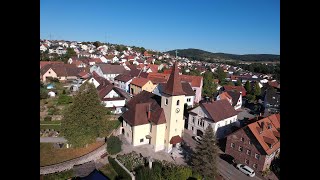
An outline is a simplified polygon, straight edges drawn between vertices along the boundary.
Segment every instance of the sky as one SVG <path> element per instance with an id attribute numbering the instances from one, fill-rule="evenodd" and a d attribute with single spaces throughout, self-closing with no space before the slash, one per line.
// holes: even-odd
<path id="1" fill-rule="evenodd" d="M 177 49 L 196 48 L 216 53 L 219 52 L 237 54 L 280 54 L 280 0 L 163 0 L 76 0 L 40 0 L 40 39 L 51 39 L 75 41 L 97 41 L 143 47 L 160 51 L 166 51 Z"/>

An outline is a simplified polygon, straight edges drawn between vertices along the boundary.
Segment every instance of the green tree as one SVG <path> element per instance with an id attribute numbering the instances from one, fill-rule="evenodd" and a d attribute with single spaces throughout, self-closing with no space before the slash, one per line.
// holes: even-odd
<path id="1" fill-rule="evenodd" d="M 64 115 L 64 119 L 62 122 L 62 132 L 64 136 L 68 141 L 71 144 L 75 147 L 82 147 L 89 143 L 95 142 L 96 138 L 99 137 L 100 133 L 103 132 L 102 119 L 106 114 L 106 111 L 99 98 L 98 93 L 96 89 L 93 84 L 86 82 L 80 87 L 79 91 L 73 100 L 73 104 L 65 111 Z"/>
<path id="2" fill-rule="evenodd" d="M 242 83 L 240 79 L 239 78 L 235 84 L 237 86 L 242 86 Z"/>
<path id="3" fill-rule="evenodd" d="M 217 86 L 214 82 L 213 84 L 214 76 L 213 78 L 213 73 L 209 71 L 206 71 L 203 75 L 203 87 L 202 92 L 204 96 L 208 96 L 211 97 L 214 92 L 215 94 Z"/>
<path id="4" fill-rule="evenodd" d="M 260 96 L 261 94 L 261 89 L 259 85 L 259 82 L 256 81 L 254 85 L 253 94 L 256 96 Z"/>
<path id="5" fill-rule="evenodd" d="M 209 180 L 215 179 L 217 175 L 217 163 L 216 165 L 218 150 L 217 143 L 215 135 L 211 126 L 208 126 L 208 127 L 205 132 L 201 141 L 201 143 L 198 143 L 192 156 L 192 167 L 194 171 L 204 177 L 204 179 Z"/>
<path id="6" fill-rule="evenodd" d="M 102 43 L 98 41 L 96 41 L 92 44 L 97 48 L 102 45 Z"/>
<path id="7" fill-rule="evenodd" d="M 107 149 L 108 153 L 113 154 L 111 155 L 119 153 L 121 150 L 122 141 L 117 137 L 116 136 L 112 136 L 108 138 L 107 141 Z"/>
<path id="8" fill-rule="evenodd" d="M 249 81 L 246 81 L 245 86 L 246 91 L 248 94 L 251 93 L 251 85 Z"/>
<path id="9" fill-rule="evenodd" d="M 219 67 L 218 67 L 217 71 L 217 75 L 220 82 L 226 81 L 225 80 L 225 79 L 227 76 L 226 72 L 224 72 L 223 68 Z"/>

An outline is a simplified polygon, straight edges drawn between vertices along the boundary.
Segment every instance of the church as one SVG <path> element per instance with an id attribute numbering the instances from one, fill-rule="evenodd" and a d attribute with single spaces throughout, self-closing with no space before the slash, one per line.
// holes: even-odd
<path id="1" fill-rule="evenodd" d="M 169 153 L 174 148 L 178 147 L 182 141 L 182 136 L 184 129 L 184 124 L 185 124 L 183 116 L 184 112 L 185 96 L 186 94 L 183 90 L 181 80 L 179 76 L 179 70 L 177 64 L 174 64 L 173 69 L 167 82 L 162 89 L 160 96 L 146 91 L 143 91 L 131 99 L 126 105 L 127 111 L 122 114 L 123 122 L 121 132 L 129 143 L 134 146 L 137 146 L 146 144 L 150 144 L 155 152 L 163 150 Z"/>

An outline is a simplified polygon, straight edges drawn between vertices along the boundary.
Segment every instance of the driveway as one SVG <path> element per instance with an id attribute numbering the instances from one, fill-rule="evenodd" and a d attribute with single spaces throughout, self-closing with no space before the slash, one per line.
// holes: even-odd
<path id="1" fill-rule="evenodd" d="M 244 120 L 245 118 L 250 119 L 256 117 L 248 112 L 251 110 L 247 108 L 243 108 L 242 110 L 242 108 L 236 111 L 240 112 L 238 114 L 238 118 L 237 116 L 238 120 Z"/>
<path id="2" fill-rule="evenodd" d="M 249 180 L 247 179 L 261 180 L 263 180 L 256 176 L 252 178 L 247 176 L 243 173 L 236 169 L 234 166 L 223 160 L 218 156 L 218 159 L 217 164 L 219 173 L 226 179 L 229 180 Z M 187 152 L 190 153 L 194 150 L 197 144 L 197 142 L 191 137 L 195 135 L 193 135 L 191 130 L 189 130 L 185 129 L 184 132 L 183 139 L 186 144 L 186 147 L 191 149 L 187 149 Z M 223 153 L 220 149 L 219 147 L 219 153 Z"/>

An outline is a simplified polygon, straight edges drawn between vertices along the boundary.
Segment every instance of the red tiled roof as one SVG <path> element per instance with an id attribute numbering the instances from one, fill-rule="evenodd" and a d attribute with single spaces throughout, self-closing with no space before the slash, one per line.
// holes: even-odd
<path id="1" fill-rule="evenodd" d="M 173 69 L 173 70 L 170 75 L 169 79 L 165 88 L 163 92 L 163 93 L 168 94 L 174 96 L 179 95 L 183 95 L 187 94 L 183 91 L 181 81 L 179 74 L 179 70 L 177 64 L 178 63 L 175 63 Z"/>
<path id="2" fill-rule="evenodd" d="M 152 72 L 158 72 L 158 65 L 149 64 L 148 67 L 149 68 L 150 68 Z"/>
<path id="3" fill-rule="evenodd" d="M 101 87 L 108 85 L 112 83 L 110 82 L 106 79 L 100 76 L 94 71 L 92 72 L 92 76 L 100 85 L 98 86 L 103 86 Z"/>
<path id="4" fill-rule="evenodd" d="M 174 136 L 173 136 L 170 141 L 170 144 L 176 144 L 182 142 L 182 138 L 178 135 Z"/>
<path id="5" fill-rule="evenodd" d="M 40 61 L 40 69 L 43 67 L 48 64 L 65 64 L 63 62 L 59 61 Z"/>
<path id="6" fill-rule="evenodd" d="M 280 142 L 275 135 L 275 134 L 278 134 L 273 132 L 279 132 L 279 136 L 280 134 L 280 132 L 274 126 L 270 126 L 268 129 L 268 125 L 272 124 L 272 123 L 268 117 L 267 117 L 260 120 L 250 124 L 247 126 L 255 137 L 265 152 L 269 155 L 271 154 L 280 147 Z M 270 145 L 267 144 L 271 144 L 272 146 L 272 148 L 268 146 Z"/>
<path id="7" fill-rule="evenodd" d="M 141 87 L 145 85 L 145 84 L 149 82 L 149 80 L 145 78 L 134 78 L 131 82 L 130 84 L 137 85 L 135 86 Z"/>
<path id="8" fill-rule="evenodd" d="M 268 118 L 269 118 L 272 123 L 275 127 L 275 128 L 279 129 L 280 127 L 280 114 L 279 113 L 277 114 L 273 114 L 267 117 Z"/>
<path id="9" fill-rule="evenodd" d="M 223 87 L 225 91 L 230 91 L 235 90 L 239 92 L 246 93 L 246 91 L 244 87 L 242 86 L 238 86 L 227 85 L 223 86 Z"/>
<path id="10" fill-rule="evenodd" d="M 276 81 L 268 81 L 268 85 L 273 87 L 276 88 L 280 88 L 280 84 Z"/>
<path id="11" fill-rule="evenodd" d="M 132 76 L 124 74 L 120 74 L 113 79 L 123 82 L 127 82 L 133 78 Z"/>
<path id="12" fill-rule="evenodd" d="M 91 62 L 99 63 L 102 63 L 102 60 L 99 58 L 95 58 L 88 60 Z"/>
<path id="13" fill-rule="evenodd" d="M 216 101 L 209 103 L 201 103 L 200 106 L 202 106 L 208 113 L 213 121 L 216 122 L 229 118 L 238 114 L 237 110 L 236 112 L 235 110 L 227 100 L 223 99 L 223 100 Z"/>
<path id="14" fill-rule="evenodd" d="M 202 85 L 203 78 L 202 76 L 198 76 L 184 75 L 180 75 L 182 81 L 186 81 L 192 84 L 190 85 L 193 87 L 201 87 Z"/>
<path id="15" fill-rule="evenodd" d="M 125 74 L 129 72 L 123 67 L 125 66 L 119 65 L 103 64 L 97 64 L 97 66 L 99 66 L 104 74 Z"/>

